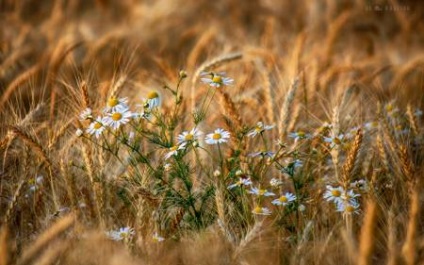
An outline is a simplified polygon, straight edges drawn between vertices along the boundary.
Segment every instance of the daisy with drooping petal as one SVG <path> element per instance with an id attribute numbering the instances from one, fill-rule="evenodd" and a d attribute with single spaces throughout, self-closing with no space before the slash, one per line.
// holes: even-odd
<path id="1" fill-rule="evenodd" d="M 307 139 L 311 138 L 311 135 L 300 130 L 299 130 L 295 132 L 293 132 L 288 134 L 288 137 L 292 138 L 296 141 L 300 140 L 301 139 Z"/>
<path id="2" fill-rule="evenodd" d="M 211 76 L 208 78 L 201 78 L 201 81 L 206 84 L 210 85 L 210 86 L 219 88 L 220 87 L 226 85 L 226 86 L 231 85 L 233 84 L 234 80 L 230 78 L 226 77 L 225 78 L 225 73 L 215 73 L 212 72 L 208 73 L 201 74 L 203 75 L 207 74 Z"/>
<path id="3" fill-rule="evenodd" d="M 92 135 L 94 134 L 96 138 L 99 138 L 105 128 L 105 118 L 100 118 L 102 117 L 98 116 L 97 119 L 92 122 L 89 127 L 86 131 L 88 134 Z"/>
<path id="4" fill-rule="evenodd" d="M 285 206 L 292 202 L 296 200 L 296 196 L 294 194 L 287 192 L 285 194 L 280 196 L 279 198 L 272 201 L 272 204 L 276 205 L 280 205 Z"/>
<path id="5" fill-rule="evenodd" d="M 118 98 L 113 96 L 107 100 L 107 105 L 104 109 L 105 114 L 106 113 L 111 112 L 116 112 L 117 110 L 124 109 L 128 109 L 128 108 L 127 104 L 128 100 L 127 98 Z"/>
<path id="6" fill-rule="evenodd" d="M 344 193 L 345 192 L 343 188 L 341 187 L 337 187 L 335 188 L 329 185 L 327 185 L 326 188 L 327 189 L 323 196 L 327 201 L 334 202 L 338 205 L 341 201 L 342 203 L 342 196 Z"/>
<path id="7" fill-rule="evenodd" d="M 237 183 L 232 184 L 227 187 L 228 189 L 232 189 L 236 187 L 247 186 L 251 185 L 252 183 L 251 179 L 249 178 L 239 178 L 239 181 L 235 182 Z"/>
<path id="8" fill-rule="evenodd" d="M 169 152 L 166 154 L 165 155 L 165 160 L 169 159 L 170 157 L 178 154 L 178 151 L 184 149 L 186 147 L 186 143 L 181 143 L 183 144 L 173 146 L 169 148 Z"/>
<path id="9" fill-rule="evenodd" d="M 144 108 L 151 110 L 160 106 L 161 101 L 160 100 L 160 96 L 158 92 L 156 91 L 150 91 L 147 95 L 147 99 L 144 100 Z"/>
<path id="10" fill-rule="evenodd" d="M 324 141 L 328 143 L 330 143 L 330 147 L 333 148 L 337 145 L 341 145 L 343 142 L 344 138 L 344 134 L 339 134 L 338 136 L 332 137 L 324 137 Z"/>
<path id="11" fill-rule="evenodd" d="M 276 126 L 274 125 L 265 125 L 261 122 L 258 122 L 254 129 L 250 131 L 247 135 L 248 137 L 252 137 L 252 138 L 259 134 L 263 133 L 264 131 L 273 129 Z"/>
<path id="12" fill-rule="evenodd" d="M 120 109 L 116 109 L 116 110 L 109 113 L 107 117 L 105 117 L 105 124 L 111 127 L 115 130 L 117 130 L 120 126 L 125 124 L 129 122 L 133 115 L 129 109 L 125 109 L 121 108 Z"/>
<path id="13" fill-rule="evenodd" d="M 196 128 L 193 128 L 190 132 L 186 131 L 185 131 L 179 135 L 177 139 L 179 144 L 184 142 L 197 141 L 198 139 L 203 133 Z"/>
<path id="14" fill-rule="evenodd" d="M 205 142 L 210 145 L 223 143 L 227 142 L 230 137 L 230 133 L 229 132 L 219 128 L 214 131 L 214 133 L 211 133 L 206 136 Z"/>
<path id="15" fill-rule="evenodd" d="M 252 194 L 258 196 L 264 196 L 266 197 L 275 196 L 275 193 L 267 191 L 266 189 L 262 189 L 254 187 L 252 187 L 251 190 L 248 191 L 249 194 Z"/>
<path id="16" fill-rule="evenodd" d="M 267 208 L 265 207 L 256 206 L 252 211 L 253 214 L 258 215 L 271 215 L 272 212 Z"/>
<path id="17" fill-rule="evenodd" d="M 107 231 L 107 236 L 113 240 L 118 241 L 127 240 L 131 239 L 133 235 L 135 235 L 134 229 L 129 227 L 123 227 L 118 230 L 112 230 L 108 232 Z"/>
<path id="18" fill-rule="evenodd" d="M 85 121 L 83 120 L 91 119 L 93 118 L 92 114 L 92 110 L 90 108 L 86 108 L 86 109 L 82 111 L 79 117 L 80 117 L 80 121 Z"/>

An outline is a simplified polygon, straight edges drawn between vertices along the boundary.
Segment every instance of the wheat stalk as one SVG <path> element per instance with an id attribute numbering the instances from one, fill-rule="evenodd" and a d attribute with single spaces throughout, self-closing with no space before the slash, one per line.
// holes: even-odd
<path id="1" fill-rule="evenodd" d="M 9 259 L 10 253 L 9 254 L 10 249 L 8 243 L 8 230 L 5 225 L 0 229 L 0 265 L 6 265 L 10 264 L 9 261 L 10 257 Z"/>
<path id="2" fill-rule="evenodd" d="M 55 223 L 47 230 L 40 235 L 32 245 L 27 248 L 23 253 L 17 264 L 22 265 L 30 264 L 39 258 L 46 249 L 47 246 L 52 244 L 55 241 L 69 229 L 75 224 L 75 215 L 71 214 L 65 217 L 64 217 Z"/>
<path id="3" fill-rule="evenodd" d="M 374 234 L 376 223 L 377 216 L 376 207 L 376 202 L 369 201 L 365 213 L 363 225 L 360 234 L 359 251 L 359 255 L 357 263 L 359 265 L 364 265 L 371 264 L 371 257 L 374 247 Z"/>
<path id="4" fill-rule="evenodd" d="M 418 232 L 417 230 L 420 205 L 419 198 L 419 192 L 415 188 L 412 192 L 410 199 L 410 205 L 409 220 L 407 228 L 407 232 L 405 241 L 402 247 L 402 251 L 403 257 L 407 265 L 412 265 L 416 264 L 417 256 L 417 240 Z"/>
<path id="5" fill-rule="evenodd" d="M 4 105 L 16 89 L 21 86 L 31 78 L 37 74 L 41 69 L 41 63 L 39 63 L 29 68 L 13 80 L 2 94 L 0 101 L 0 110 L 2 110 L 4 106 Z"/>
<path id="6" fill-rule="evenodd" d="M 233 260 L 236 260 L 247 246 L 248 244 L 258 237 L 262 230 L 262 228 L 264 220 L 256 220 L 255 224 L 254 225 L 248 232 L 245 236 L 240 242 L 238 246 L 236 248 L 233 253 Z"/>

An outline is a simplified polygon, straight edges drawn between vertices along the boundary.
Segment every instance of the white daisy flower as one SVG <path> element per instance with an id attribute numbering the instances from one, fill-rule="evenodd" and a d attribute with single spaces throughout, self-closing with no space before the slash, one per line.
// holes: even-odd
<path id="1" fill-rule="evenodd" d="M 361 191 L 365 192 L 369 191 L 369 186 L 367 181 L 363 179 L 362 179 L 354 181 L 350 185 L 350 187 L 354 189 L 359 189 Z"/>
<path id="2" fill-rule="evenodd" d="M 343 142 L 344 138 L 344 134 L 339 134 L 338 136 L 334 137 L 324 137 L 324 141 L 328 143 L 330 143 L 330 147 L 333 148 L 337 145 L 341 145 Z"/>
<path id="3" fill-rule="evenodd" d="M 280 196 L 279 198 L 272 201 L 272 204 L 276 205 L 280 205 L 285 206 L 292 202 L 296 200 L 296 196 L 294 194 L 287 192 L 285 194 Z"/>
<path id="4" fill-rule="evenodd" d="M 341 203 L 337 204 L 337 208 L 336 210 L 337 212 L 341 212 L 344 214 L 351 214 L 356 213 L 354 214 L 359 214 L 359 204 L 357 203 L 349 203 L 343 202 L 345 203 Z"/>
<path id="5" fill-rule="evenodd" d="M 248 191 L 249 194 L 252 194 L 258 196 L 264 196 L 266 197 L 275 196 L 275 193 L 267 191 L 266 189 L 261 189 L 254 187 L 252 187 L 251 190 Z"/>
<path id="6" fill-rule="evenodd" d="M 385 105 L 385 109 L 388 115 L 389 116 L 393 117 L 397 114 L 399 110 L 394 104 L 395 102 L 393 101 L 391 102 L 390 102 Z"/>
<path id="7" fill-rule="evenodd" d="M 370 131 L 374 129 L 378 128 L 379 123 L 376 121 L 371 121 L 373 122 L 368 122 L 364 124 L 364 128 L 366 131 Z"/>
<path id="8" fill-rule="evenodd" d="M 207 135 L 205 141 L 206 143 L 211 145 L 216 144 L 223 143 L 227 142 L 230 137 L 230 133 L 229 132 L 219 128 L 214 131 L 214 133 L 211 133 Z"/>
<path id="9" fill-rule="evenodd" d="M 170 157 L 178 154 L 178 151 L 184 149 L 186 147 L 186 143 L 181 143 L 183 144 L 173 146 L 169 148 L 169 150 L 167 154 L 165 154 L 165 158 L 164 159 L 166 160 L 170 158 Z"/>
<path id="10" fill-rule="evenodd" d="M 86 108 L 86 109 L 82 111 L 79 117 L 80 117 L 80 121 L 85 121 L 83 120 L 91 119 L 93 118 L 92 113 L 92 112 L 91 108 Z"/>
<path id="11" fill-rule="evenodd" d="M 165 240 L 166 239 L 162 237 L 156 232 L 155 232 L 152 237 L 153 241 L 157 242 L 161 242 Z"/>
<path id="12" fill-rule="evenodd" d="M 107 101 L 107 105 L 104 109 L 105 114 L 106 113 L 111 112 L 115 112 L 122 109 L 128 109 L 129 107 L 127 106 L 128 100 L 127 98 L 122 98 L 112 97 Z"/>
<path id="13" fill-rule="evenodd" d="M 303 131 L 299 130 L 295 132 L 293 132 L 288 134 L 288 137 L 292 138 L 296 141 L 300 140 L 301 139 L 309 139 L 311 138 L 311 134 L 306 133 Z"/>
<path id="14" fill-rule="evenodd" d="M 135 235 L 134 229 L 129 227 L 123 227 L 118 230 L 112 230 L 108 232 L 107 231 L 107 236 L 113 240 L 118 241 L 127 240 L 131 239 L 133 235 Z"/>
<path id="15" fill-rule="evenodd" d="M 115 130 L 117 130 L 120 126 L 125 124 L 128 123 L 133 116 L 130 110 L 129 109 L 119 108 L 114 111 L 110 112 L 107 117 L 105 117 L 105 124 L 111 127 Z"/>
<path id="16" fill-rule="evenodd" d="M 226 86 L 231 85 L 233 84 L 234 80 L 230 78 L 226 77 L 225 78 L 225 73 L 216 73 L 210 72 L 212 73 L 204 73 L 201 75 L 210 75 L 210 78 L 201 78 L 201 81 L 206 84 L 209 84 L 210 86 L 219 88 L 220 87 L 226 85 Z"/>
<path id="17" fill-rule="evenodd" d="M 270 185 L 273 187 L 277 187 L 283 185 L 283 181 L 280 181 L 282 180 L 276 178 L 272 178 L 270 181 Z"/>
<path id="18" fill-rule="evenodd" d="M 165 172 L 169 172 L 171 170 L 172 166 L 170 163 L 166 163 L 164 166 L 164 170 Z"/>
<path id="19" fill-rule="evenodd" d="M 248 137 L 252 137 L 252 138 L 259 134 L 263 133 L 264 131 L 273 129 L 276 126 L 274 125 L 265 125 L 261 122 L 258 122 L 254 129 L 250 131 L 247 135 Z"/>
<path id="20" fill-rule="evenodd" d="M 416 109 L 413 115 L 417 117 L 421 117 L 423 115 L 423 111 L 419 109 Z"/>
<path id="21" fill-rule="evenodd" d="M 335 188 L 329 185 L 326 186 L 327 189 L 323 196 L 327 201 L 334 202 L 338 205 L 341 201 L 342 203 L 342 196 L 344 193 L 345 192 L 343 188 L 341 187 L 337 187 Z"/>
<path id="22" fill-rule="evenodd" d="M 256 206 L 252 211 L 253 214 L 258 215 L 271 215 L 272 212 L 267 208 L 265 207 Z"/>
<path id="23" fill-rule="evenodd" d="M 99 115 L 96 120 L 95 120 L 90 124 L 88 129 L 85 131 L 89 134 L 92 135 L 94 134 L 96 138 L 99 138 L 105 128 L 105 122 L 106 124 L 105 118 L 101 118 Z"/>
<path id="24" fill-rule="evenodd" d="M 32 192 L 36 191 L 42 185 L 44 181 L 44 177 L 40 175 L 41 176 L 39 176 L 29 179 L 28 183 L 30 186 L 29 185 L 29 190 Z"/>
<path id="25" fill-rule="evenodd" d="M 252 183 L 251 179 L 249 178 L 239 178 L 239 181 L 235 182 L 237 183 L 232 184 L 227 187 L 228 189 L 232 189 L 236 187 L 247 186 L 251 185 Z"/>
<path id="26" fill-rule="evenodd" d="M 177 139 L 179 144 L 184 142 L 197 141 L 198 139 L 203 133 L 196 128 L 193 128 L 190 132 L 186 131 L 185 131 L 178 136 Z"/>

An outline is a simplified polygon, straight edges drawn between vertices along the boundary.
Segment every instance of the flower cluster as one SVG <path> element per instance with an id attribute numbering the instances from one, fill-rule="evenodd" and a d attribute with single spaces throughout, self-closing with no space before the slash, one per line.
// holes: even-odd
<path id="1" fill-rule="evenodd" d="M 336 206 L 337 211 L 346 214 L 358 213 L 359 209 L 359 203 L 357 199 L 360 195 L 356 193 L 351 189 L 347 190 L 340 186 L 334 187 L 327 184 L 326 190 L 323 196 L 325 200 L 330 201 L 328 202 L 333 202 Z"/>

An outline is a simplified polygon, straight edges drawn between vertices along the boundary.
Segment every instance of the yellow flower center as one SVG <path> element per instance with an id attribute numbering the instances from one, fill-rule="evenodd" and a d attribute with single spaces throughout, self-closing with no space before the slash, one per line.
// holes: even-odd
<path id="1" fill-rule="evenodd" d="M 188 141 L 190 141 L 194 139 L 194 138 L 193 134 L 188 134 L 185 136 L 185 140 Z"/>
<path id="2" fill-rule="evenodd" d="M 212 137 L 214 140 L 218 140 L 222 138 L 221 134 L 218 133 L 214 133 Z"/>
<path id="3" fill-rule="evenodd" d="M 255 131 L 259 133 L 262 132 L 263 128 L 260 126 L 256 126 L 255 129 Z"/>
<path id="4" fill-rule="evenodd" d="M 298 131 L 297 133 L 299 137 L 305 137 L 305 133 L 302 131 Z"/>
<path id="5" fill-rule="evenodd" d="M 338 145 L 342 144 L 341 143 L 341 140 L 339 138 L 335 137 L 333 140 L 334 143 Z"/>
<path id="6" fill-rule="evenodd" d="M 32 185 L 35 184 L 35 179 L 31 178 L 32 179 L 28 180 L 28 184 Z"/>
<path id="7" fill-rule="evenodd" d="M 174 146 L 169 149 L 170 151 L 174 151 L 178 150 L 178 146 Z"/>
<path id="8" fill-rule="evenodd" d="M 156 91 L 152 91 L 148 93 L 147 96 L 148 99 L 154 99 L 159 97 L 159 95 Z"/>
<path id="9" fill-rule="evenodd" d="M 122 119 L 122 114 L 118 112 L 114 113 L 113 113 L 111 117 L 114 121 L 118 121 Z"/>
<path id="10" fill-rule="evenodd" d="M 351 213 L 355 211 L 355 208 L 351 205 L 347 205 L 345 209 L 346 212 Z"/>
<path id="11" fill-rule="evenodd" d="M 334 188 L 331 192 L 332 196 L 336 197 L 340 197 L 341 196 L 341 192 L 339 190 L 335 189 Z"/>
<path id="12" fill-rule="evenodd" d="M 94 129 L 98 130 L 99 129 L 102 127 L 102 124 L 98 122 L 97 121 L 94 125 Z"/>
<path id="13" fill-rule="evenodd" d="M 267 192 L 266 191 L 265 189 L 261 189 L 258 191 L 258 195 L 262 196 L 263 195 Z"/>
<path id="14" fill-rule="evenodd" d="M 393 105 L 392 104 L 388 104 L 386 107 L 386 111 L 389 112 L 391 112 L 393 109 Z"/>
<path id="15" fill-rule="evenodd" d="M 116 106 L 117 104 L 118 106 L 119 100 L 117 98 L 113 97 L 109 99 L 107 103 L 108 107 L 112 107 L 111 108 Z"/>
<path id="16" fill-rule="evenodd" d="M 253 211 L 254 213 L 258 214 L 262 213 L 262 208 L 260 206 L 256 206 Z"/>
<path id="17" fill-rule="evenodd" d="M 288 198 L 285 196 L 281 196 L 279 199 L 280 202 L 285 202 L 283 203 L 288 202 Z"/>
<path id="18" fill-rule="evenodd" d="M 212 79 L 212 82 L 220 84 L 222 83 L 222 77 L 217 75 L 214 75 Z"/>
<path id="19" fill-rule="evenodd" d="M 128 233 L 124 232 L 120 232 L 120 237 L 125 238 L 128 236 Z"/>

